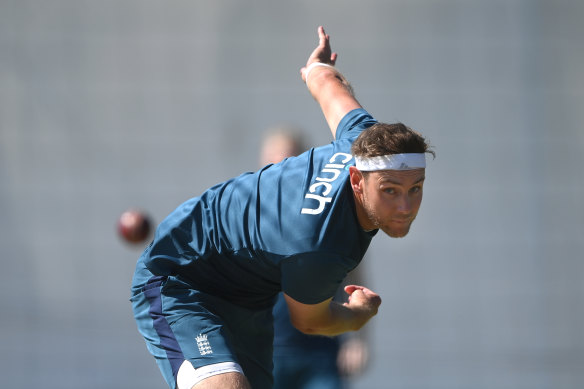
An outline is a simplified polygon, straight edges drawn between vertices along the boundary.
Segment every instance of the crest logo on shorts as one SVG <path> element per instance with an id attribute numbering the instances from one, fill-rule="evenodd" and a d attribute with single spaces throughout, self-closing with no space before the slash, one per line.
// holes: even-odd
<path id="1" fill-rule="evenodd" d="M 212 354 L 213 352 L 211 346 L 209 342 L 206 334 L 199 334 L 196 338 L 197 345 L 200 353 L 201 355 L 205 355 Z"/>

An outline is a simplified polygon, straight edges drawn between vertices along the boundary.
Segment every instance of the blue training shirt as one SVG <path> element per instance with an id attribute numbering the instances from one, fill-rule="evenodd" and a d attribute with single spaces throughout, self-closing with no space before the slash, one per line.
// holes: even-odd
<path id="1" fill-rule="evenodd" d="M 356 109 L 346 115 L 337 127 L 336 140 L 327 145 L 311 149 L 296 157 L 288 158 L 277 164 L 268 165 L 253 173 L 246 173 L 210 188 L 201 195 L 184 202 L 158 225 L 153 241 L 140 258 L 133 282 L 135 292 L 153 276 L 177 276 L 186 281 L 196 289 L 221 297 L 236 304 L 250 308 L 265 308 L 271 306 L 277 293 L 281 290 L 299 302 L 307 304 L 319 303 L 333 296 L 347 273 L 358 265 L 377 231 L 366 232 L 361 229 L 357 219 L 348 168 L 355 164 L 350 152 L 351 144 L 361 132 L 376 122 L 364 109 Z"/>

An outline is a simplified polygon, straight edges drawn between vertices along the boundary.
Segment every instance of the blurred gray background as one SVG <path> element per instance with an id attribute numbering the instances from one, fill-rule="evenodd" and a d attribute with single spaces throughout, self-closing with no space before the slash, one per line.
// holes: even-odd
<path id="1" fill-rule="evenodd" d="M 428 165 L 424 205 L 409 237 L 397 240 L 378 235 L 363 265 L 370 286 L 384 299 L 379 314 L 367 326 L 373 354 L 367 372 L 352 381 L 352 388 L 461 388 L 584 388 L 584 130 L 584 1 L 493 0 L 227 1 L 62 0 L 58 1 L 4 0 L 0 2 L 0 348 L 0 386 L 7 388 L 161 388 L 166 387 L 134 324 L 128 299 L 131 273 L 142 248 L 125 245 L 116 234 L 117 217 L 128 207 L 144 208 L 158 222 L 181 202 L 218 182 L 257 167 L 260 137 L 272 126 L 290 123 L 303 129 L 310 144 L 327 144 L 331 137 L 319 109 L 300 80 L 299 70 L 316 44 L 316 27 L 324 25 L 339 56 L 338 65 L 354 86 L 358 99 L 379 121 L 401 121 L 424 133 L 434 146 L 438 157 Z"/>

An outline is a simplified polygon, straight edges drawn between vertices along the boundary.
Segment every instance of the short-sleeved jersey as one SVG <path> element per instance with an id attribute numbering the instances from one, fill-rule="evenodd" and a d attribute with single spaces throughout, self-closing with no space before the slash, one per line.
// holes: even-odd
<path id="1" fill-rule="evenodd" d="M 296 300 L 306 304 L 319 303 L 333 296 L 339 284 L 348 272 L 358 265 L 366 251 L 373 236 L 377 231 L 364 232 L 358 223 L 352 190 L 349 181 L 349 167 L 355 164 L 350 149 L 353 142 L 362 131 L 376 122 L 364 109 L 357 109 L 348 113 L 339 124 L 334 141 L 327 145 L 311 149 L 296 157 L 288 158 L 279 163 L 268 165 L 253 173 L 246 173 L 208 189 L 200 196 L 186 201 L 175 210 L 158 226 L 153 241 L 140 258 L 137 271 L 132 284 L 135 290 L 141 287 L 151 275 L 180 277 L 195 288 L 248 308 L 267 308 L 273 303 L 275 295 L 281 290 Z"/>

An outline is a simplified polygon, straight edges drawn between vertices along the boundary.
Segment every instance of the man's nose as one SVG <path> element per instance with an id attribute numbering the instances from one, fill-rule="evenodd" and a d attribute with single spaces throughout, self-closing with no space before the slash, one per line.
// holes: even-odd
<path id="1" fill-rule="evenodd" d="M 412 202 L 408 194 L 404 194 L 399 197 L 398 201 L 397 210 L 401 213 L 410 213 L 412 208 Z"/>

